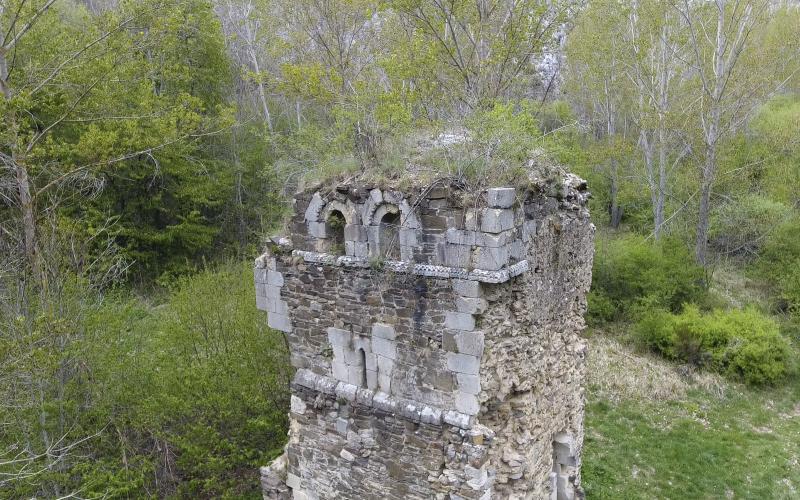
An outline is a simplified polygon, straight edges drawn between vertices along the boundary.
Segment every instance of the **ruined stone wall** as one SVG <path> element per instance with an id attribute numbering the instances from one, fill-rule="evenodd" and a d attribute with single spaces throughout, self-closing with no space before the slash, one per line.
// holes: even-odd
<path id="1" fill-rule="evenodd" d="M 580 450 L 583 438 L 583 388 L 585 348 L 579 337 L 590 278 L 593 227 L 587 218 L 585 184 L 570 175 L 555 190 L 496 188 L 466 202 L 451 190 L 426 188 L 407 192 L 350 186 L 298 194 L 290 235 L 256 262 L 257 305 L 268 312 L 269 325 L 287 333 L 293 367 L 298 369 L 292 387 L 291 429 L 285 455 L 263 471 L 265 498 L 545 498 L 572 498 L 579 489 Z M 381 221 L 396 220 L 394 229 Z"/>
<path id="2" fill-rule="evenodd" d="M 581 209 L 566 201 L 557 205 L 554 198 L 545 198 L 525 205 L 528 217 L 537 222 L 525 255 L 532 270 L 507 284 L 487 286 L 484 293 L 490 305 L 482 320 L 482 329 L 488 334 L 481 369 L 481 412 L 477 419 L 498 435 L 489 456 L 495 471 L 494 491 L 497 498 L 546 498 L 548 492 L 557 490 L 555 482 L 562 481 L 562 490 L 580 487 L 579 469 L 583 435 L 584 392 L 586 345 L 580 338 L 586 305 L 585 294 L 591 282 L 593 228 Z"/>

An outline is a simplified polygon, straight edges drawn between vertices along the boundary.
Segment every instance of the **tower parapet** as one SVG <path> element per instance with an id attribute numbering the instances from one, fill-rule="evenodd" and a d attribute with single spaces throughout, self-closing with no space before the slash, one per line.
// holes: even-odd
<path id="1" fill-rule="evenodd" d="M 296 195 L 288 233 L 256 260 L 255 276 L 258 307 L 268 312 L 268 326 L 286 333 L 296 374 L 291 386 L 290 437 L 283 456 L 261 471 L 265 498 L 573 498 L 580 493 L 580 453 L 582 445 L 586 346 L 580 338 L 591 276 L 593 227 L 588 217 L 586 182 L 569 174 L 560 179 L 469 192 L 442 179 L 424 187 L 379 186 L 360 181 L 309 189 Z"/>

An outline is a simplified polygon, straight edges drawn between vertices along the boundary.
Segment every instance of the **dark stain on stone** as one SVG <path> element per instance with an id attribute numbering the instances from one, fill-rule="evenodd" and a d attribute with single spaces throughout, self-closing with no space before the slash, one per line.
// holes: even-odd
<path id="1" fill-rule="evenodd" d="M 418 278 L 414 285 L 414 293 L 416 300 L 416 307 L 413 316 L 414 326 L 416 330 L 420 330 L 427 308 L 427 301 L 428 287 L 427 280 L 423 278 Z"/>

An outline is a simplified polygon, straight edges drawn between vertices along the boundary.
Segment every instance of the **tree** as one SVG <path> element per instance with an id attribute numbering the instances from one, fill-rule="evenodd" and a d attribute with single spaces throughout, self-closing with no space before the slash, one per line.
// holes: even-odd
<path id="1" fill-rule="evenodd" d="M 672 175 L 688 151 L 680 125 L 682 104 L 679 100 L 681 93 L 682 58 L 683 43 L 679 20 L 669 6 L 657 1 L 644 0 L 630 3 L 608 2 L 592 2 L 580 15 L 569 37 L 567 46 L 572 88 L 579 88 L 593 104 L 589 107 L 599 115 L 604 129 L 597 132 L 611 142 L 632 141 L 627 135 L 637 136 L 635 143 L 641 154 L 643 169 L 643 182 L 649 190 L 652 210 L 653 234 L 657 240 L 661 236 L 665 219 L 665 205 Z M 608 171 L 612 193 L 616 194 L 619 183 L 619 166 L 624 148 L 612 146 Z M 616 212 L 616 196 L 612 196 L 612 212 Z M 622 136 L 615 139 L 619 127 L 623 127 Z M 619 219 L 612 215 L 612 223 Z"/>
<path id="2" fill-rule="evenodd" d="M 436 92 L 434 99 L 447 106 L 444 110 L 461 117 L 478 108 L 490 108 L 494 100 L 531 96 L 540 82 L 540 76 L 536 66 L 537 59 L 543 56 L 544 49 L 556 43 L 571 4 L 567 1 L 545 2 L 537 0 L 481 0 L 476 2 L 464 0 L 405 0 L 391 3 L 400 18 L 401 40 L 393 45 L 404 52 L 403 57 L 409 61 L 404 66 L 410 84 Z"/>
<path id="3" fill-rule="evenodd" d="M 100 292 L 123 279 L 120 246 L 131 255 L 146 238 L 186 259 L 188 251 L 208 247 L 219 229 L 209 224 L 209 208 L 218 207 L 218 192 L 224 172 L 207 152 L 230 122 L 219 82 L 225 82 L 225 61 L 221 35 L 208 3 L 201 1 L 127 3 L 95 15 L 73 2 L 14 0 L 0 3 L 0 84 L 2 88 L 0 142 L 0 228 L 5 252 L 0 257 L 0 355 L 4 362 L 0 385 L 4 426 L 0 464 L 0 485 L 40 482 L 36 490 L 21 495 L 57 497 L 70 493 L 61 487 L 79 448 L 95 434 L 80 432 L 83 404 L 71 391 L 80 386 L 89 371 L 82 347 L 87 334 L 84 320 Z"/>
<path id="4" fill-rule="evenodd" d="M 785 81 L 797 72 L 798 55 L 787 42 L 776 45 L 766 43 L 772 3 L 766 0 L 717 0 L 699 3 L 685 0 L 673 5 L 687 26 L 689 47 L 687 55 L 688 70 L 695 89 L 692 102 L 696 123 L 701 133 L 702 154 L 699 171 L 699 199 L 695 246 L 695 258 L 699 264 L 706 265 L 708 261 L 709 220 L 711 211 L 711 199 L 718 170 L 718 153 L 721 142 L 744 123 L 763 100 L 783 85 Z"/>

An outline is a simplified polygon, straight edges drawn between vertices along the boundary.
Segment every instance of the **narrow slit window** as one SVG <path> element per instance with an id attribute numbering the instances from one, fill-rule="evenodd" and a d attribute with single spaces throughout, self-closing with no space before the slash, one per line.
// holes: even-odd
<path id="1" fill-rule="evenodd" d="M 400 213 L 386 213 L 380 221 L 380 244 L 379 246 L 381 255 L 390 260 L 400 260 L 399 230 L 401 221 L 400 218 Z"/>
<path id="2" fill-rule="evenodd" d="M 361 371 L 361 381 L 360 385 L 363 387 L 367 387 L 366 359 L 366 354 L 363 348 L 359 348 L 360 363 Z"/>
<path id="3" fill-rule="evenodd" d="M 326 221 L 329 235 L 329 253 L 336 255 L 345 255 L 345 235 L 344 235 L 346 220 L 343 214 L 337 210 L 332 210 Z"/>

